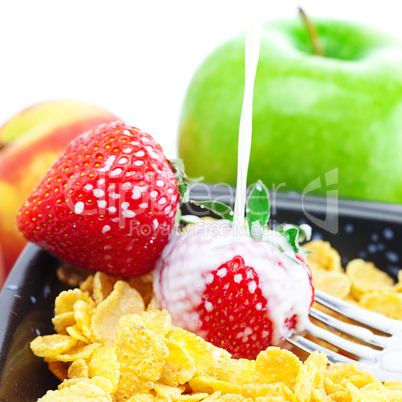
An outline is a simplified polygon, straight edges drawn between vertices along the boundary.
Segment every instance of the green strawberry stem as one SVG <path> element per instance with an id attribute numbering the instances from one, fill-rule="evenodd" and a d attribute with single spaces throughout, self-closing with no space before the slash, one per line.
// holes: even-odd
<path id="1" fill-rule="evenodd" d="M 320 39 L 315 27 L 304 11 L 301 7 L 298 8 L 299 12 L 299 13 L 303 20 L 306 26 L 309 33 L 310 37 L 313 47 L 315 55 L 320 56 L 324 56 L 324 55 Z"/>
<path id="2" fill-rule="evenodd" d="M 191 178 L 186 175 L 185 170 L 184 164 L 182 160 L 178 158 L 179 159 L 174 159 L 168 160 L 169 165 L 176 178 L 181 199 L 181 202 L 186 203 L 184 202 L 189 202 L 189 185 L 195 183 L 202 181 L 204 177 L 196 178 Z"/>
<path id="3" fill-rule="evenodd" d="M 239 233 L 244 228 L 245 222 L 246 189 L 247 185 L 247 174 L 251 149 L 252 131 L 253 90 L 259 55 L 261 36 L 261 25 L 257 18 L 257 12 L 254 12 L 251 19 L 246 35 L 245 54 L 245 82 L 243 102 L 239 130 L 237 180 L 233 224 L 233 233 Z"/>
<path id="4" fill-rule="evenodd" d="M 197 205 L 202 208 L 205 208 L 211 211 L 222 218 L 231 221 L 233 221 L 233 211 L 229 205 L 214 200 L 212 201 L 198 201 L 190 200 L 191 203 Z"/>

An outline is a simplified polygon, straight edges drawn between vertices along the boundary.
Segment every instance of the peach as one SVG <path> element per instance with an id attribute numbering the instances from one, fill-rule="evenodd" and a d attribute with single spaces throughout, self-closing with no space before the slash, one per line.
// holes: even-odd
<path id="1" fill-rule="evenodd" d="M 26 241 L 18 231 L 15 224 L 15 219 L 17 211 L 38 182 L 57 158 L 68 143 L 75 137 L 85 131 L 99 124 L 118 120 L 118 117 L 100 107 L 84 102 L 72 100 L 57 100 L 37 104 L 22 111 L 10 119 L 4 126 L 0 127 L 0 243 L 3 253 L 5 275 L 6 277 L 26 243 Z"/>
<path id="2" fill-rule="evenodd" d="M 0 291 L 5 281 L 6 277 L 6 276 L 3 259 L 1 245 L 0 246 Z"/>

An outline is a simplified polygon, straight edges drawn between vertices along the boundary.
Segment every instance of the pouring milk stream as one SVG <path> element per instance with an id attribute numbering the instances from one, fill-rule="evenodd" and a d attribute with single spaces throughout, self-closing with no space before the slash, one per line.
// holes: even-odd
<path id="1" fill-rule="evenodd" d="M 259 56 L 261 37 L 261 23 L 257 14 L 257 7 L 254 6 L 246 36 L 245 53 L 245 84 L 243 102 L 239 128 L 238 151 L 238 161 L 237 174 L 236 193 L 233 223 L 233 233 L 240 233 L 244 226 L 246 196 L 247 180 L 247 174 L 251 149 L 252 133 L 253 94 L 255 78 Z"/>

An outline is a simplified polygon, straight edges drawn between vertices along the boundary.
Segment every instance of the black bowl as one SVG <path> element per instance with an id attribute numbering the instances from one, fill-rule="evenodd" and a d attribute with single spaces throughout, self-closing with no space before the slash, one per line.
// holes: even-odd
<path id="1" fill-rule="evenodd" d="M 68 286 L 57 279 L 56 270 L 60 265 L 60 261 L 30 243 L 24 250 L 9 276 L 0 294 L 0 402 L 35 401 L 49 389 L 55 389 L 59 382 L 49 371 L 42 359 L 34 356 L 30 350 L 29 344 L 36 336 L 53 333 L 51 321 L 54 311 L 54 298 Z M 341 253 L 343 265 L 353 258 L 363 258 L 372 262 L 395 278 L 402 265 L 402 205 L 397 205 L 330 199 L 323 197 L 302 196 L 294 193 L 271 194 L 271 226 L 286 222 L 298 224 L 306 223 L 313 227 L 313 238 L 321 238 L 329 241 Z M 234 191 L 231 187 L 210 186 L 199 184 L 192 188 L 191 198 L 201 200 L 216 199 L 233 205 Z M 207 211 L 190 205 L 186 205 L 182 208 L 184 214 L 192 213 L 203 215 Z"/>

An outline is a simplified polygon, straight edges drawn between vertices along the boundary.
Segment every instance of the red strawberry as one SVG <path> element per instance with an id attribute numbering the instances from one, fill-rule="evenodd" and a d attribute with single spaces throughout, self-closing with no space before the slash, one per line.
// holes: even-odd
<path id="1" fill-rule="evenodd" d="M 236 358 L 255 358 L 260 351 L 265 349 L 270 345 L 279 345 L 290 332 L 302 329 L 307 319 L 314 295 L 314 291 L 309 267 L 297 259 L 301 257 L 294 252 L 284 236 L 278 233 L 267 235 L 260 241 L 256 241 L 247 234 L 233 235 L 227 221 L 198 223 L 174 238 L 164 251 L 156 269 L 154 285 L 156 294 L 162 307 L 170 312 L 174 324 L 196 333 L 217 346 L 225 348 Z"/>
<path id="2" fill-rule="evenodd" d="M 242 357 L 255 358 L 259 351 L 268 347 L 272 341 L 272 324 L 267 315 L 267 300 L 262 294 L 259 284 L 259 278 L 253 268 L 245 266 L 243 258 L 240 256 L 236 256 L 222 265 L 216 270 L 209 273 L 210 277 L 203 295 L 201 304 L 197 308 L 201 321 L 201 329 L 204 333 L 205 339 L 229 351 L 236 357 Z M 257 331 L 263 336 L 257 337 Z M 215 314 L 218 309 L 219 314 Z"/>
<path id="3" fill-rule="evenodd" d="M 117 275 L 130 276 L 149 272 L 166 244 L 174 226 L 179 198 L 177 182 L 160 146 L 152 137 L 140 130 L 120 122 L 115 122 L 97 127 L 83 134 L 72 141 L 37 186 L 19 211 L 17 218 L 17 226 L 26 238 L 63 260 L 76 265 Z"/>

